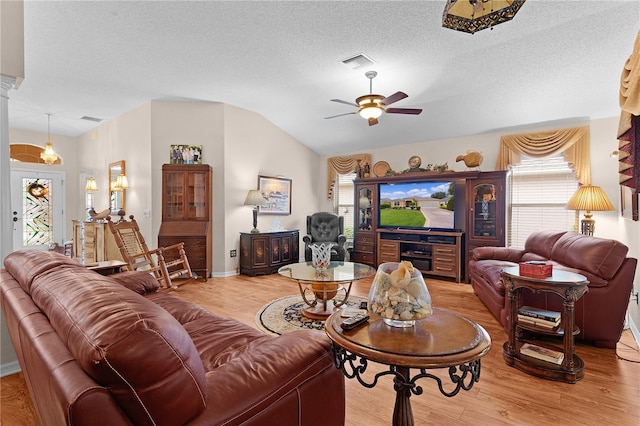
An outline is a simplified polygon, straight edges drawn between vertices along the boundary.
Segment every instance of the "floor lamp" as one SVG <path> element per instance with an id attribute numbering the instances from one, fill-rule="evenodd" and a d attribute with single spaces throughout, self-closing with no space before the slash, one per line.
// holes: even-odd
<path id="1" fill-rule="evenodd" d="M 601 187 L 589 185 L 581 185 L 566 205 L 567 209 L 580 211 L 585 209 L 584 219 L 581 220 L 581 233 L 585 235 L 593 235 L 595 227 L 595 221 L 592 217 L 592 211 L 609 211 L 616 210 Z"/>
<path id="2" fill-rule="evenodd" d="M 261 190 L 250 190 L 248 193 L 246 198 L 244 202 L 244 205 L 254 206 L 253 211 L 253 228 L 250 233 L 258 233 L 260 232 L 257 226 L 257 222 L 258 206 L 266 204 L 266 199 L 262 195 Z"/>

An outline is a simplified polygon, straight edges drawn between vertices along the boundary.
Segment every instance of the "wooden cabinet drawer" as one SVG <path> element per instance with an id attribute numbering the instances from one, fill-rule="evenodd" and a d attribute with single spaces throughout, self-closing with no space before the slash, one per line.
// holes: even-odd
<path id="1" fill-rule="evenodd" d="M 355 236 L 354 240 L 354 244 L 363 243 L 375 244 L 375 236 L 373 235 L 363 235 L 359 234 Z"/>
<path id="2" fill-rule="evenodd" d="M 376 262 L 372 253 L 354 252 L 353 255 L 354 259 L 352 260 L 355 262 L 367 264 L 372 265 Z"/>
<path id="3" fill-rule="evenodd" d="M 372 243 L 360 243 L 356 242 L 354 245 L 354 252 L 371 253 L 375 252 L 374 251 L 374 244 Z"/>
<path id="4" fill-rule="evenodd" d="M 379 243 L 379 249 L 378 253 L 379 263 L 392 262 L 399 262 L 400 258 L 400 243 L 395 241 L 387 241 L 381 240 Z"/>
<path id="5" fill-rule="evenodd" d="M 435 245 L 434 243 L 433 247 L 433 251 L 434 255 L 436 254 L 451 255 L 455 255 L 456 251 L 456 246 L 454 245 Z"/>

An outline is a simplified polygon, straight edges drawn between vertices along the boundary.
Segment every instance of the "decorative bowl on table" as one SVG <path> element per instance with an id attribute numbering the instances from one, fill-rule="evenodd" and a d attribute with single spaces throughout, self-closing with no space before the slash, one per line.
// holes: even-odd
<path id="1" fill-rule="evenodd" d="M 308 245 L 312 253 L 312 264 L 316 271 L 321 273 L 327 270 L 331 260 L 331 251 L 333 247 L 334 243 L 316 243 Z"/>
<path id="2" fill-rule="evenodd" d="M 415 325 L 415 321 L 428 316 L 432 313 L 430 296 L 421 272 L 408 261 L 402 261 L 398 263 L 392 262 L 379 265 L 368 296 L 368 310 L 373 313 L 382 317 L 383 321 L 388 325 L 396 327 L 411 327 Z"/>

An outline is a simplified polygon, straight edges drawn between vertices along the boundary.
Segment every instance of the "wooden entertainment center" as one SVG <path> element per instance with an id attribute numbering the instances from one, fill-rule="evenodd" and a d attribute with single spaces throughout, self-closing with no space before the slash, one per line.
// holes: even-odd
<path id="1" fill-rule="evenodd" d="M 457 283 L 468 279 L 467 264 L 473 249 L 480 246 L 505 246 L 506 238 L 506 209 L 508 172 L 502 171 L 487 172 L 473 171 L 463 172 L 426 172 L 404 173 L 399 175 L 371 178 L 363 178 L 355 180 L 355 209 L 353 261 L 368 264 L 375 267 L 384 262 L 397 262 L 401 260 L 410 260 L 423 274 L 454 279 Z M 428 181 L 453 182 L 455 187 L 454 205 L 455 229 L 420 229 L 384 227 L 379 226 L 380 196 L 380 185 L 386 185 L 421 182 Z"/>

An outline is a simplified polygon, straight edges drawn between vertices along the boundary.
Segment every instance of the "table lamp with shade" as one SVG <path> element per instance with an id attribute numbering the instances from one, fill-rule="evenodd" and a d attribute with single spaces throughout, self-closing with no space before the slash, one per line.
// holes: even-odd
<path id="1" fill-rule="evenodd" d="M 248 193 L 244 202 L 244 205 L 254 206 L 253 211 L 253 228 L 250 233 L 258 233 L 260 232 L 257 226 L 257 222 L 258 206 L 264 205 L 266 204 L 266 200 L 263 196 L 260 190 L 250 190 Z"/>
<path id="2" fill-rule="evenodd" d="M 604 191 L 599 186 L 587 185 L 581 185 L 578 189 L 567 203 L 566 208 L 572 210 L 585 210 L 584 219 L 581 220 L 581 233 L 585 235 L 593 235 L 595 227 L 595 221 L 592 217 L 592 211 L 611 211 L 615 209 Z"/>

